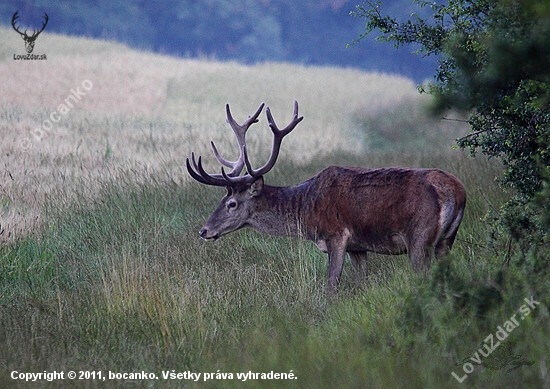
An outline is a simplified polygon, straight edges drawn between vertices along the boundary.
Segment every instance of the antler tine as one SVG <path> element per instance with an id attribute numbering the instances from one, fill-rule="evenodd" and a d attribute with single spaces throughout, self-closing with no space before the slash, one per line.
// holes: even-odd
<path id="1" fill-rule="evenodd" d="M 187 169 L 190 175 L 196 180 L 204 184 L 215 186 L 227 186 L 227 183 L 223 177 L 218 175 L 211 175 L 206 172 L 202 166 L 201 156 L 198 157 L 198 163 L 195 159 L 195 156 L 193 152 L 191 154 L 191 163 L 187 157 L 186 162 Z"/>
<path id="2" fill-rule="evenodd" d="M 45 22 L 44 20 L 42 28 L 37 32 L 34 32 L 33 35 L 33 37 L 37 37 L 45 28 L 48 23 L 49 19 L 49 18 L 46 12 L 44 15 Z"/>
<path id="3" fill-rule="evenodd" d="M 211 141 L 210 143 L 214 155 L 218 161 L 219 162 L 223 165 L 229 167 L 233 167 L 233 162 L 227 160 L 222 157 L 221 156 L 218 151 L 213 141 Z"/>
<path id="4" fill-rule="evenodd" d="M 241 125 L 236 122 L 232 116 L 230 109 L 229 104 L 226 104 L 226 109 L 227 121 L 236 133 L 242 133 L 243 137 L 247 129 L 254 123 L 258 122 L 258 118 L 266 103 L 261 103 L 261 104 L 255 113 L 251 116 Z"/>
<path id="5" fill-rule="evenodd" d="M 274 120 L 269 107 L 266 110 L 269 126 L 272 131 L 274 136 L 271 154 L 266 164 L 260 168 L 256 170 L 253 169 L 248 158 L 248 155 L 246 151 L 246 145 L 243 146 L 244 161 L 248 172 L 251 176 L 256 177 L 264 175 L 272 169 L 278 157 L 283 138 L 288 134 L 303 120 L 303 116 L 298 117 L 298 104 L 296 100 L 294 103 L 294 109 L 293 118 L 289 124 L 283 129 L 280 131 Z"/>
<path id="6" fill-rule="evenodd" d="M 26 34 L 24 34 L 19 31 L 18 27 L 16 27 L 16 22 L 19 17 L 18 11 L 13 15 L 11 23 L 14 30 L 20 34 L 22 36 Z"/>
<path id="7" fill-rule="evenodd" d="M 268 120 L 269 125 L 271 129 L 274 134 L 279 134 L 281 139 L 293 130 L 296 126 L 298 124 L 303 120 L 303 117 L 298 117 L 298 102 L 294 100 L 294 106 L 293 119 L 283 130 L 279 130 L 279 129 L 274 120 L 269 107 L 266 109 L 266 113 Z"/>
<path id="8" fill-rule="evenodd" d="M 242 125 L 238 124 L 233 117 L 230 110 L 229 104 L 226 104 L 226 111 L 227 121 L 230 125 L 237 139 L 240 154 L 238 159 L 235 161 L 230 161 L 222 157 L 219 153 L 214 143 L 211 141 L 211 146 L 215 157 L 221 164 L 232 169 L 229 173 L 225 174 L 230 177 L 237 177 L 241 172 L 245 164 L 244 159 L 243 148 L 246 143 L 245 136 L 248 129 L 252 124 L 258 122 L 258 117 L 266 104 L 262 103 L 254 114 L 247 119 Z"/>
<path id="9" fill-rule="evenodd" d="M 225 172 L 223 166 L 221 170 L 223 178 L 232 186 L 250 184 L 256 180 L 256 178 L 248 174 L 242 176 L 232 177 L 228 176 Z"/>
<path id="10" fill-rule="evenodd" d="M 189 174 L 196 180 L 204 184 L 208 184 L 207 183 L 194 169 L 191 165 L 189 158 L 186 158 L 186 166 Z M 193 165 L 195 165 L 194 156 L 193 152 L 192 154 L 193 161 Z"/>
<path id="11" fill-rule="evenodd" d="M 255 178 L 249 175 L 230 177 L 225 171 L 223 167 L 221 169 L 221 174 L 210 174 L 206 172 L 202 165 L 202 160 L 201 156 L 198 156 L 198 160 L 195 160 L 195 156 L 193 152 L 191 154 L 191 161 L 187 157 L 186 162 L 187 169 L 192 178 L 204 184 L 215 186 L 227 187 L 242 184 L 247 184 L 253 182 Z"/>

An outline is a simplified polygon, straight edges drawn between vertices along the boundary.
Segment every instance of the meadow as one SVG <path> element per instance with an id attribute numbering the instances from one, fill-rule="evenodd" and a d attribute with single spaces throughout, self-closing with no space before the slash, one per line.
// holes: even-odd
<path id="1" fill-rule="evenodd" d="M 186 60 L 136 51 L 114 43 L 41 34 L 34 53 L 47 53 L 47 61 L 15 61 L 12 54 L 24 52 L 22 40 L 9 29 L 0 28 L 0 77 L 0 127 L 3 168 L 0 178 L 0 386 L 19 387 L 335 387 L 412 388 L 471 387 L 549 387 L 548 277 L 524 271 L 532 262 L 511 261 L 515 254 L 493 223 L 493 213 L 510 195 L 496 181 L 501 172 L 499 161 L 470 156 L 453 147 L 454 139 L 468 131 L 462 122 L 429 118 L 426 112 L 428 97 L 419 95 L 413 82 L 405 78 L 350 69 L 309 67 L 272 63 L 249 66 L 212 60 Z M 277 122 L 290 121 L 293 100 L 298 100 L 304 120 L 284 142 L 277 166 L 265 177 L 268 184 L 291 185 L 306 179 L 328 165 L 440 167 L 462 179 L 468 192 L 467 211 L 452 252 L 426 275 L 415 274 L 405 256 L 370 255 L 368 282 L 357 285 L 347 262 L 337 297 L 325 294 L 326 257 L 310 242 L 265 236 L 245 229 L 211 243 L 200 240 L 197 232 L 225 190 L 199 185 L 186 172 L 185 159 L 193 151 L 204 156 L 209 171 L 218 169 L 208 143 L 213 139 L 224 155 L 236 155 L 234 136 L 225 121 L 225 103 L 229 103 L 236 119 L 241 122 L 263 102 L 270 106 Z M 121 372 L 154 372 L 159 380 L 92 379 L 31 383 L 12 379 L 11 373 L 55 371 Z M 538 302 L 489 356 L 479 357 L 478 349 L 523 307 L 531 295 Z M 264 114 L 250 131 L 251 154 L 257 162 L 268 156 L 271 140 Z M 243 382 L 236 373 L 284 373 L 296 379 L 272 380 L 253 378 Z M 163 373 L 203 373 L 198 382 L 188 379 L 163 379 Z"/>

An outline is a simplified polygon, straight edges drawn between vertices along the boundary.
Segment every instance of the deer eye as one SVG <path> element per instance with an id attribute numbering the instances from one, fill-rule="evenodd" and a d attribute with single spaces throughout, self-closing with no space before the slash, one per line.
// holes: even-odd
<path id="1" fill-rule="evenodd" d="M 226 206 L 229 210 L 237 208 L 237 202 L 233 199 L 227 201 Z"/>

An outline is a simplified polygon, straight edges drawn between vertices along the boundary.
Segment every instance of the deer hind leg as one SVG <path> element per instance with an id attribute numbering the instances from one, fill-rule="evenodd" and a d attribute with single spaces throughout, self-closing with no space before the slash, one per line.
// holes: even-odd
<path id="1" fill-rule="evenodd" d="M 422 246 L 420 247 L 414 247 L 410 250 L 409 255 L 413 268 L 417 272 L 426 271 L 429 267 L 432 261 L 435 256 L 434 251 L 434 247 L 429 246 L 427 247 Z"/>
<path id="2" fill-rule="evenodd" d="M 368 276 L 367 265 L 367 252 L 348 252 L 350 256 L 351 263 L 355 273 L 356 283 L 360 285 L 365 282 Z"/>
<path id="3" fill-rule="evenodd" d="M 449 253 L 452 247 L 458 230 L 458 225 L 455 229 L 449 232 L 436 243 L 435 248 L 435 256 L 437 259 L 441 259 Z"/>
<path id="4" fill-rule="evenodd" d="M 413 269 L 417 272 L 426 271 L 429 267 L 431 263 L 435 256 L 435 245 L 433 244 L 433 240 L 420 236 L 412 239 L 408 246 L 408 255 L 412 265 Z"/>
<path id="5" fill-rule="evenodd" d="M 442 239 L 436 244 L 435 249 L 435 258 L 440 259 L 444 257 L 449 253 L 452 246 L 452 240 L 450 239 Z"/>

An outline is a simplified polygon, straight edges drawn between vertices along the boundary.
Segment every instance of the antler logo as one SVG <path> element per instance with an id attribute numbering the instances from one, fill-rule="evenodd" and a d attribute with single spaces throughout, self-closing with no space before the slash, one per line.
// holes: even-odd
<path id="1" fill-rule="evenodd" d="M 41 29 L 37 31 L 38 30 L 33 30 L 33 33 L 30 37 L 27 33 L 27 29 L 22 33 L 16 25 L 16 22 L 19 17 L 17 10 L 13 15 L 11 23 L 14 30 L 19 33 L 25 42 L 25 46 L 27 53 L 31 54 L 34 48 L 35 41 L 40 33 L 43 31 L 47 24 L 49 19 L 48 15 L 45 12 L 44 17 L 45 20 Z"/>

